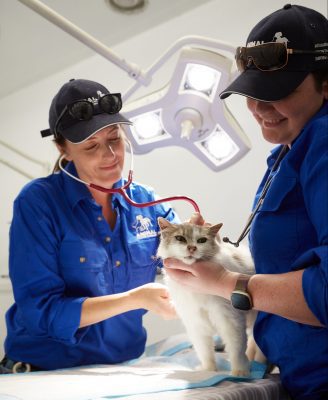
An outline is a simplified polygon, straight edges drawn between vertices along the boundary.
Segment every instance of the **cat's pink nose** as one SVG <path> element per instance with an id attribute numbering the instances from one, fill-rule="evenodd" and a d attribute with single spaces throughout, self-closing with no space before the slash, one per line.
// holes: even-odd
<path id="1" fill-rule="evenodd" d="M 196 251 L 197 249 L 197 247 L 196 246 L 188 245 L 187 248 L 190 253 L 192 253 Z"/>

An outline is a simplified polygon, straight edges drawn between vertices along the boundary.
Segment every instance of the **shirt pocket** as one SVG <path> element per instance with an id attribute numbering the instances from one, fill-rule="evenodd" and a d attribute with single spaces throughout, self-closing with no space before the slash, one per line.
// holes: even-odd
<path id="1" fill-rule="evenodd" d="M 300 195 L 296 179 L 292 177 L 277 177 L 273 181 L 263 202 L 254 220 L 250 233 L 250 244 L 258 273 L 273 273 L 286 272 L 297 255 L 300 244 L 300 239 L 298 231 L 298 224 L 300 208 Z"/>
<path id="2" fill-rule="evenodd" d="M 106 283 L 105 278 L 105 272 L 108 268 L 108 257 L 106 251 L 102 247 L 95 245 L 95 242 L 90 243 L 86 241 L 67 241 L 62 243 L 60 250 L 60 260 L 61 272 L 66 284 L 66 288 L 68 289 L 70 294 L 84 296 L 95 296 L 105 294 Z"/>
<path id="3" fill-rule="evenodd" d="M 262 206 L 260 208 L 260 212 L 265 211 L 272 212 L 282 209 L 293 208 L 292 206 L 294 202 L 294 196 L 289 196 L 289 193 L 293 191 L 296 186 L 297 180 L 293 177 L 277 176 L 273 178 L 272 183 L 265 198 L 264 198 Z"/>
<path id="4" fill-rule="evenodd" d="M 158 265 L 161 266 L 161 263 L 159 259 L 157 259 L 156 254 L 159 242 L 158 236 L 144 239 L 140 239 L 129 243 L 129 249 L 128 249 L 130 261 L 129 276 L 129 288 L 136 287 L 154 281 Z"/>

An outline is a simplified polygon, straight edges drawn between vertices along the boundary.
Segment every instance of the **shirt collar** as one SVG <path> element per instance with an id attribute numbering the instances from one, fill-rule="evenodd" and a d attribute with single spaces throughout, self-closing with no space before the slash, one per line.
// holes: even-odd
<path id="1" fill-rule="evenodd" d="M 309 126 L 313 121 L 322 117 L 327 116 L 328 112 L 328 101 L 325 100 L 323 104 L 317 113 L 312 116 L 305 125 L 302 129 L 300 133 L 294 140 L 291 145 L 292 146 L 298 141 L 302 134 Z"/>
<path id="2" fill-rule="evenodd" d="M 328 114 L 328 100 L 325 100 L 323 104 L 319 110 L 306 124 L 303 129 L 304 130 L 312 121 L 322 117 Z"/>
<path id="3" fill-rule="evenodd" d="M 114 193 L 112 196 L 112 203 L 115 205 L 119 204 L 121 206 L 127 210 L 129 210 L 129 205 L 123 196 L 119 193 Z M 113 185 L 113 188 L 119 188 L 125 185 L 127 181 L 125 179 L 121 178 L 120 180 Z M 127 194 L 130 198 L 130 187 L 128 187 L 126 191 L 128 192 Z"/>
<path id="4" fill-rule="evenodd" d="M 85 199 L 93 200 L 92 196 L 86 185 L 73 179 L 63 172 L 62 175 L 68 199 L 73 208 L 82 200 Z M 129 210 L 129 205 L 122 195 L 118 193 L 114 193 L 112 196 L 112 204 L 118 204 L 128 210 Z M 77 171 L 73 162 L 69 162 L 65 168 L 69 173 L 73 175 L 78 177 Z M 115 188 L 119 188 L 123 186 L 127 181 L 122 178 L 112 186 Z"/>
<path id="5" fill-rule="evenodd" d="M 292 146 L 301 135 L 304 130 L 311 122 L 328 114 L 328 101 L 324 101 L 323 105 L 322 106 L 319 110 L 305 125 L 302 129 L 300 133 L 295 139 L 292 144 Z M 282 147 L 282 145 L 280 145 L 275 147 L 269 152 L 271 153 L 267 160 L 267 164 L 269 168 L 271 168 L 277 158 Z"/>
<path id="6" fill-rule="evenodd" d="M 267 159 L 267 164 L 269 168 L 272 168 L 283 146 L 284 145 L 277 145 L 279 146 L 275 146 L 270 152 L 271 153 Z"/>
<path id="7" fill-rule="evenodd" d="M 73 179 L 66 174 L 61 172 L 64 185 L 68 200 L 73 208 L 77 205 L 77 203 L 86 198 L 91 200 L 92 196 L 86 185 Z M 69 162 L 65 167 L 68 172 L 74 176 L 78 177 L 77 171 L 73 162 Z"/>

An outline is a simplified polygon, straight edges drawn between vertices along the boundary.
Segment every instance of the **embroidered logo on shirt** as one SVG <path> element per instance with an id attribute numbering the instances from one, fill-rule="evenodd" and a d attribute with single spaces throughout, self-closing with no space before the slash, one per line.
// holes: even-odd
<path id="1" fill-rule="evenodd" d="M 157 236 L 157 232 L 152 228 L 153 226 L 152 222 L 151 222 L 150 218 L 142 216 L 140 214 L 136 216 L 136 220 L 132 225 L 132 227 L 136 230 L 137 238 L 140 239 L 149 237 L 153 237 Z"/>

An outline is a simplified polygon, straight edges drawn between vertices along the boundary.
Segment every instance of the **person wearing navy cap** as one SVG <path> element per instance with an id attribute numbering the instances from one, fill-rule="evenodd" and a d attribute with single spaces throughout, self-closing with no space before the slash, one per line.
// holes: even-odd
<path id="1" fill-rule="evenodd" d="M 256 194 L 252 214 L 236 243 L 227 238 L 222 238 L 236 247 L 249 232 L 249 243 L 256 269 L 256 275 L 249 276 L 218 269 L 214 263 L 202 262 L 188 266 L 172 259 L 164 262 L 168 275 L 196 290 L 230 299 L 233 307 L 246 310 L 253 308 L 259 311 L 254 330 L 255 340 L 271 364 L 279 366 L 282 383 L 293 399 L 302 400 L 328 399 L 328 19 L 313 9 L 288 4 L 260 21 L 251 31 L 245 45 L 236 49 L 236 61 L 241 74 L 219 95 L 223 99 L 234 93 L 247 97 L 247 106 L 259 124 L 264 139 L 276 145 L 268 159 L 268 168 Z M 199 215 L 193 222 L 204 223 Z"/>
<path id="2" fill-rule="evenodd" d="M 63 85 L 52 101 L 49 113 L 49 129 L 42 131 L 42 136 L 52 135 L 61 155 L 54 173 L 47 177 L 36 179 L 26 185 L 15 200 L 10 235 L 9 270 L 15 301 L 6 314 L 7 334 L 5 342 L 5 357 L 0 364 L 0 373 L 24 372 L 39 370 L 50 370 L 92 364 L 110 364 L 123 362 L 140 356 L 144 351 L 147 335 L 142 323 L 143 316 L 149 310 L 167 319 L 176 316 L 165 286 L 154 282 L 157 267 L 161 266 L 155 256 L 158 244 L 157 218 L 161 216 L 173 221 L 179 221 L 172 208 L 166 203 L 140 209 L 132 206 L 119 192 L 103 192 L 83 183 L 91 182 L 103 188 L 123 188 L 134 203 L 146 203 L 157 198 L 152 188 L 133 182 L 127 186 L 122 174 L 125 156 L 125 142 L 124 125 L 131 124 L 120 112 L 122 102 L 120 93 L 110 93 L 102 84 L 84 79 L 73 79 Z"/>

